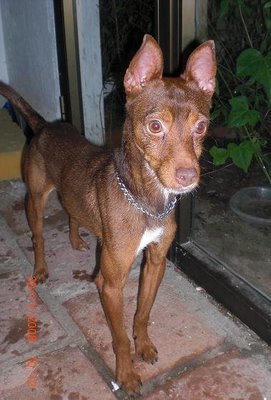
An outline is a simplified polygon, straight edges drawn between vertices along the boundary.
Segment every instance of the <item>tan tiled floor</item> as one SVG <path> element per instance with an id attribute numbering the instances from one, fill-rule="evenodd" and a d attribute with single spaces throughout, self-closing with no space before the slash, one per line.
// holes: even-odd
<path id="1" fill-rule="evenodd" d="M 30 300 L 30 291 L 26 279 L 32 272 L 33 254 L 30 234 L 24 213 L 24 185 L 19 181 L 0 182 L 0 302 L 1 306 L 0 339 L 0 399 L 11 400 L 99 400 L 124 399 L 128 396 L 120 390 L 114 390 L 114 357 L 111 345 L 111 339 L 95 286 L 91 280 L 91 273 L 95 264 L 95 238 L 83 230 L 83 234 L 90 247 L 88 251 L 78 252 L 71 249 L 68 238 L 67 217 L 60 207 L 56 197 L 52 196 L 46 209 L 44 230 L 50 278 L 46 284 L 37 288 L 34 297 Z M 148 365 L 134 357 L 135 366 L 143 379 L 142 398 L 150 400 L 175 399 L 188 400 L 271 400 L 271 353 L 269 347 L 251 331 L 234 318 L 222 307 L 169 264 L 152 311 L 149 330 L 152 338 L 159 351 L 159 361 L 154 365 Z M 125 291 L 125 312 L 127 329 L 131 338 L 132 321 L 135 305 L 140 261 L 140 257 L 135 264 Z M 29 304 L 32 300 L 35 304 L 31 312 L 37 319 L 37 338 L 30 343 L 28 338 Z"/>

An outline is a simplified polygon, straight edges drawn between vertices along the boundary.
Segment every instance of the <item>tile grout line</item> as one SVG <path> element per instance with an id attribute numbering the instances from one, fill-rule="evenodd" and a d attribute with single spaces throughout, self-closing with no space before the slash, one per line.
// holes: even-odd
<path id="1" fill-rule="evenodd" d="M 114 374 L 110 368 L 99 354 L 92 345 L 88 342 L 86 345 L 80 346 L 79 347 L 84 356 L 88 359 L 95 369 L 99 375 L 103 380 L 108 387 L 111 392 L 117 399 L 122 400 L 126 399 L 127 398 L 124 392 L 120 390 L 113 391 L 112 386 L 112 382 L 115 382 L 115 378 Z"/>
<path id="2" fill-rule="evenodd" d="M 225 343 L 221 344 L 214 348 L 206 351 L 199 356 L 195 358 L 185 362 L 181 362 L 176 365 L 168 371 L 162 373 L 147 381 L 143 385 L 142 396 L 146 396 L 150 395 L 153 391 L 158 389 L 164 385 L 168 382 L 172 381 L 177 378 L 179 378 L 183 375 L 194 370 L 205 363 L 211 361 L 216 358 L 223 354 L 235 351 L 237 349 L 232 343 Z"/>

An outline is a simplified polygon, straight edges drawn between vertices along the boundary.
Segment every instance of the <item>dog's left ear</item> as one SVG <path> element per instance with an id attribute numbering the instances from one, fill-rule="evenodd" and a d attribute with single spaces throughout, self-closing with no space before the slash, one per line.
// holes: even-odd
<path id="1" fill-rule="evenodd" d="M 198 86 L 201 89 L 207 94 L 211 96 L 213 95 L 215 88 L 215 80 L 217 65 L 216 67 L 215 48 L 214 41 L 210 40 L 210 41 L 205 42 L 195 49 L 189 58 L 187 62 L 185 71 L 182 77 L 187 81 L 194 81 Z"/>
<path id="2" fill-rule="evenodd" d="M 135 94 L 143 88 L 148 81 L 155 79 L 161 79 L 163 71 L 163 57 L 162 52 L 158 44 L 155 40 L 151 35 L 146 34 L 143 39 L 142 45 L 133 58 L 129 65 L 124 77 L 124 85 L 127 96 L 133 92 Z"/>

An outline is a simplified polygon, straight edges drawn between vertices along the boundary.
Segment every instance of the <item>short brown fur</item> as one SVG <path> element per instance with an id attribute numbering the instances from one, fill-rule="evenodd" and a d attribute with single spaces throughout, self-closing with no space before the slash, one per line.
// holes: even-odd
<path id="1" fill-rule="evenodd" d="M 191 191 L 198 185 L 200 172 L 199 159 L 207 128 L 212 95 L 214 91 L 216 67 L 213 42 L 209 41 L 198 47 L 189 58 L 184 74 L 178 78 L 162 78 L 163 66 L 162 52 L 155 40 L 150 35 L 145 35 L 142 45 L 132 60 L 125 75 L 124 82 L 127 98 L 127 114 L 123 132 L 123 143 L 121 148 L 113 151 L 106 150 L 93 146 L 68 123 L 49 123 L 33 110 L 29 104 L 8 85 L 0 82 L 0 93 L 8 98 L 21 113 L 35 134 L 25 153 L 23 164 L 23 173 L 27 189 L 27 216 L 32 233 L 35 256 L 34 274 L 41 283 L 49 276 L 44 254 L 44 243 L 42 232 L 44 206 L 50 192 L 56 189 L 70 218 L 70 241 L 74 249 L 86 249 L 87 245 L 80 236 L 78 229 L 80 224 L 93 232 L 101 242 L 100 268 L 96 278 L 96 282 L 113 340 L 113 347 L 116 357 L 116 379 L 128 393 L 139 392 L 141 382 L 132 365 L 129 340 L 124 327 L 122 293 L 132 264 L 138 252 L 146 245 L 146 261 L 140 283 L 137 309 L 134 319 L 133 331 L 136 351 L 145 361 L 153 363 L 157 360 L 157 350 L 148 335 L 147 328 L 150 312 L 165 269 L 167 252 L 174 237 L 176 226 L 173 211 L 159 218 L 148 215 L 162 213 L 168 203 L 177 195 Z M 135 200 L 149 213 L 142 212 L 129 201 L 119 186 L 118 175 Z"/>

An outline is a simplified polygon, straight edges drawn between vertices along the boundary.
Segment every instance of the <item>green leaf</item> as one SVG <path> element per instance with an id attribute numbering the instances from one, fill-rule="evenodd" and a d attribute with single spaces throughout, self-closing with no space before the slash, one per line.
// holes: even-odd
<path id="1" fill-rule="evenodd" d="M 264 139 L 256 137 L 252 137 L 250 140 L 252 148 L 253 148 L 254 154 L 258 154 L 261 155 L 262 151 L 262 147 L 264 147 L 267 143 L 268 142 Z"/>
<path id="2" fill-rule="evenodd" d="M 247 172 L 250 165 L 255 154 L 261 154 L 261 148 L 263 144 L 260 139 L 255 136 L 251 138 L 243 140 L 240 144 L 232 143 L 232 142 L 228 144 L 227 148 L 220 148 L 214 145 L 209 151 L 213 159 L 213 162 L 215 166 L 223 165 L 229 156 L 231 158 L 234 164 L 245 172 Z"/>
<path id="3" fill-rule="evenodd" d="M 268 1 L 268 2 L 264 4 L 264 8 L 270 8 L 271 6 L 271 1 Z"/>
<path id="4" fill-rule="evenodd" d="M 254 76 L 257 81 L 262 84 L 264 88 L 269 101 L 271 104 L 271 52 L 268 52 L 266 56 L 263 59 L 263 61 L 255 76 Z"/>
<path id="5" fill-rule="evenodd" d="M 261 117 L 260 113 L 256 110 L 251 110 L 249 109 L 248 100 L 246 96 L 238 96 L 240 97 L 235 97 L 229 100 L 231 107 L 231 108 L 228 119 L 228 126 L 231 127 L 239 127 L 247 125 L 254 126 L 260 121 Z"/>
<path id="6" fill-rule="evenodd" d="M 214 165 L 219 166 L 219 165 L 223 165 L 228 157 L 228 153 L 227 149 L 223 148 L 220 148 L 216 146 L 213 146 L 209 151 L 210 155 L 212 156 Z"/>
<path id="7" fill-rule="evenodd" d="M 266 56 L 263 56 L 262 53 L 255 49 L 247 49 L 242 52 L 239 56 L 237 60 L 237 75 L 241 77 L 249 76 L 250 77 L 254 77 L 256 81 L 263 85 L 266 94 L 269 102 L 271 103 L 271 52 L 268 52 Z"/>
<path id="8" fill-rule="evenodd" d="M 227 148 L 229 155 L 236 166 L 240 168 L 245 172 L 247 172 L 252 160 L 253 156 L 255 152 L 253 145 L 249 139 L 243 141 L 238 145 L 234 143 L 229 143 L 227 147 Z"/>
<path id="9" fill-rule="evenodd" d="M 255 76 L 259 68 L 259 64 L 262 60 L 263 56 L 262 55 L 258 50 L 250 48 L 245 50 L 241 52 L 237 59 L 237 75 L 241 77 L 250 76 Z"/>
<path id="10" fill-rule="evenodd" d="M 235 151 L 238 146 L 236 143 L 232 143 L 232 142 L 227 145 L 227 150 L 230 157 L 231 157 L 231 154 Z"/>

